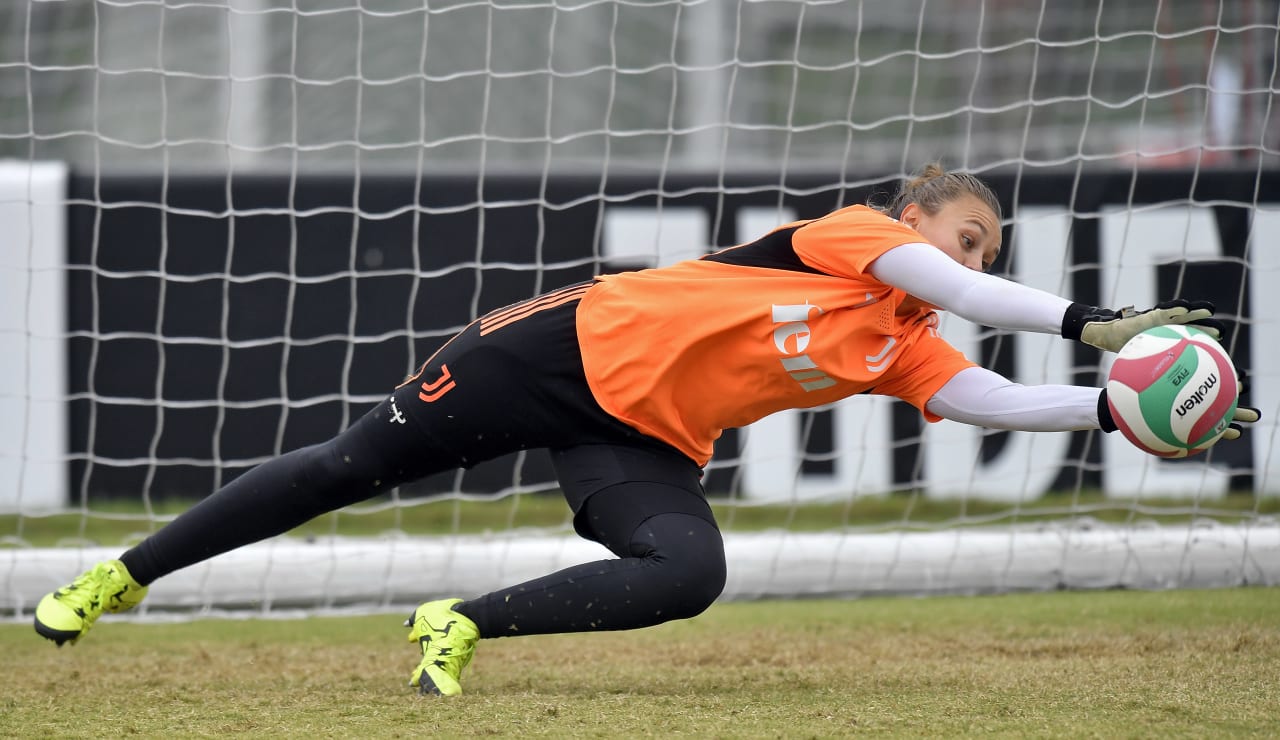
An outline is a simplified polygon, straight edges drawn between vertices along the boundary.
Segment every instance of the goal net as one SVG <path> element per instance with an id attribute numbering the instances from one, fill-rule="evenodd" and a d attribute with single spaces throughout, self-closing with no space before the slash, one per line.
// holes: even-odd
<path id="1" fill-rule="evenodd" d="M 901 178 L 931 159 L 982 175 L 1003 200 L 1005 246 L 995 272 L 1082 302 L 1121 307 L 1177 296 L 1215 301 L 1264 420 L 1245 439 L 1178 463 L 1142 455 L 1115 433 L 1003 434 L 945 422 L 927 425 L 904 403 L 866 395 L 817 410 L 782 413 L 722 436 L 704 482 L 728 541 L 730 598 L 1270 584 L 1280 580 L 1280 291 L 1280 114 L 1275 113 L 1279 27 L 1274 3 L 924 2 L 321 0 L 33 0 L 0 6 L 0 396 L 0 613 L 27 618 L 42 594 L 133 543 L 253 465 L 340 432 L 462 326 L 488 310 L 608 271 L 671 263 L 892 191 Z M 545 454 L 534 450 L 414 484 L 160 580 L 143 613 L 399 607 L 438 594 L 470 596 L 607 553 L 575 537 Z M 941 332 L 976 361 L 1023 383 L 1100 384 L 1111 357 L 1050 337 L 1009 334 L 946 317 Z"/>

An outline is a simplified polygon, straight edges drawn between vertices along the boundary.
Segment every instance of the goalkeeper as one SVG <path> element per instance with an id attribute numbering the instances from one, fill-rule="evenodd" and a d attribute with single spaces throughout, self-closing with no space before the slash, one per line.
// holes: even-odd
<path id="1" fill-rule="evenodd" d="M 59 644 L 81 638 L 104 611 L 119 612 L 139 603 L 151 582 L 173 571 L 289 530 L 318 515 L 388 492 L 399 484 L 528 448 L 548 448 L 579 534 L 606 547 L 618 557 L 576 566 L 489 594 L 422 603 L 406 625 L 423 655 L 409 682 L 424 693 L 459 694 L 461 676 L 480 638 L 640 628 L 700 614 L 720 595 L 726 576 L 723 541 L 699 480 L 721 430 L 746 425 L 781 409 L 821 406 L 861 392 L 897 397 L 917 407 L 930 422 L 943 418 L 999 429 L 1037 431 L 1115 429 L 1100 389 L 1061 385 L 1023 386 L 977 366 L 939 336 L 937 308 L 1001 329 L 1058 334 L 1114 353 L 1138 332 L 1155 325 L 1197 323 L 1217 334 L 1211 304 L 1174 301 L 1142 313 L 1095 308 L 986 274 L 1001 248 L 1001 207 L 981 180 L 932 165 L 907 182 L 885 207 L 851 206 L 818 219 L 785 225 L 749 243 L 667 267 L 605 276 L 492 312 L 464 328 L 373 410 L 329 442 L 289 452 L 240 476 L 114 560 L 101 563 L 37 604 L 35 630 Z M 1259 413 L 1242 406 L 1225 438 L 1234 439 Z"/>

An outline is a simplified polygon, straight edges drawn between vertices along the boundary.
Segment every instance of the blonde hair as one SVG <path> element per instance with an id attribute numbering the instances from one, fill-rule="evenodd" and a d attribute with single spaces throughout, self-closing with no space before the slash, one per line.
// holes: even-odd
<path id="1" fill-rule="evenodd" d="M 1002 210 L 999 202 L 993 191 L 983 182 L 972 174 L 958 172 L 947 172 L 938 161 L 926 165 L 909 179 L 902 184 L 897 194 L 884 207 L 872 206 L 896 219 L 901 217 L 902 212 L 908 204 L 915 203 L 927 214 L 934 215 L 945 205 L 967 195 L 975 197 L 992 209 L 998 220 L 1002 220 Z"/>

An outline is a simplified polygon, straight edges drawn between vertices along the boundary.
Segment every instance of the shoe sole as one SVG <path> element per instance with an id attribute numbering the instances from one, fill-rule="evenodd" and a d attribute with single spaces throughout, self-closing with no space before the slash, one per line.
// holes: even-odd
<path id="1" fill-rule="evenodd" d="M 80 636 L 81 631 L 58 630 L 48 626 L 37 620 L 36 620 L 33 625 L 38 634 L 56 643 L 58 647 L 69 641 L 73 642 Z"/>
<path id="2" fill-rule="evenodd" d="M 419 681 L 419 694 L 430 696 L 442 696 L 442 693 L 429 676 L 425 669 L 420 672 L 418 679 Z"/>

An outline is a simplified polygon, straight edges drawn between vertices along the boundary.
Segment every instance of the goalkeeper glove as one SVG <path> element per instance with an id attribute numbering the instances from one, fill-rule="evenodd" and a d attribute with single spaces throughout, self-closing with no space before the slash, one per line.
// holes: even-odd
<path id="1" fill-rule="evenodd" d="M 1239 439 L 1248 426 L 1260 420 L 1260 410 L 1252 407 L 1237 406 L 1232 421 L 1227 429 L 1223 434 L 1223 439 L 1232 440 Z M 1239 395 L 1243 396 L 1249 392 L 1249 377 L 1246 371 L 1238 370 Z"/>
<path id="2" fill-rule="evenodd" d="M 1212 317 L 1215 306 L 1210 302 L 1178 299 L 1160 303 L 1151 309 L 1139 312 L 1128 306 L 1117 311 L 1075 303 L 1069 305 L 1062 322 L 1061 334 L 1064 338 L 1080 341 L 1105 351 L 1118 352 L 1130 338 L 1152 327 L 1173 324 L 1194 325 L 1220 341 L 1225 326 Z"/>
<path id="3" fill-rule="evenodd" d="M 1256 408 L 1238 406 L 1234 413 L 1232 421 L 1223 434 L 1222 439 L 1231 440 L 1239 439 L 1246 430 L 1251 427 L 1245 425 L 1250 425 L 1260 420 L 1260 410 Z"/>

